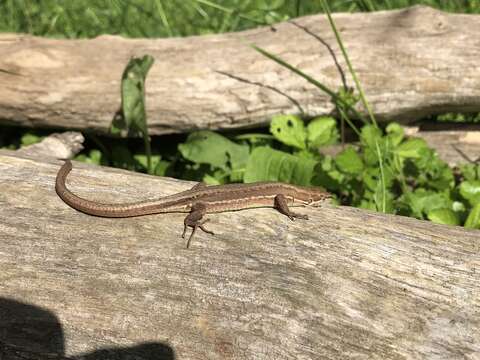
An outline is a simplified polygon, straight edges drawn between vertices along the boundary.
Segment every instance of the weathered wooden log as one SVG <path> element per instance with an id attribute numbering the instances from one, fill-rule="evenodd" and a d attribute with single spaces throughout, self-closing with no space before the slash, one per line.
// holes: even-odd
<path id="1" fill-rule="evenodd" d="M 54 192 L 54 178 L 62 162 L 56 160 L 42 161 L 19 157 L 15 152 L 1 151 L 0 156 L 0 304 L 0 351 L 12 350 L 38 354 L 38 358 L 55 359 L 61 356 L 102 359 L 135 354 L 135 359 L 354 359 L 474 359 L 480 352 L 480 232 L 397 216 L 385 215 L 352 208 L 329 205 L 316 209 L 298 209 L 311 219 L 293 221 L 271 209 L 257 209 L 211 215 L 210 228 L 216 235 L 199 233 L 188 251 L 181 237 L 183 213 L 123 219 L 105 219 L 82 214 L 65 205 Z M 193 185 L 181 181 L 74 163 L 74 169 L 66 182 L 73 191 L 87 198 L 113 202 L 145 199 L 184 190 Z"/>
<path id="2" fill-rule="evenodd" d="M 67 159 L 72 158 L 80 152 L 83 148 L 84 136 L 78 132 L 68 131 L 61 133 L 53 133 L 43 139 L 39 142 L 28 146 L 21 147 L 16 153 L 21 156 L 38 157 L 50 157 L 58 159 Z"/>
<path id="3" fill-rule="evenodd" d="M 108 132 L 109 125 L 120 106 L 120 81 L 123 70 L 130 57 L 149 53 L 157 59 L 147 78 L 147 95 L 149 126 L 151 134 L 182 132 L 198 129 L 226 129 L 266 124 L 274 113 L 303 113 L 307 116 L 323 115 L 332 112 L 331 99 L 306 81 L 256 52 L 248 44 L 253 43 L 279 56 L 335 90 L 342 86 L 341 76 L 330 51 L 330 47 L 344 73 L 348 72 L 325 15 L 314 15 L 275 25 L 275 31 L 267 27 L 236 33 L 169 39 L 125 39 L 115 36 L 103 36 L 90 40 L 60 40 L 9 34 L 0 34 L 0 82 L 0 122 L 39 127 L 49 126 Z M 480 39 L 480 19 L 479 15 L 449 14 L 426 7 L 417 6 L 407 9 L 373 13 L 335 14 L 334 18 L 377 118 L 409 122 L 429 114 L 451 111 L 480 111 L 480 69 L 477 60 L 480 56 L 480 48 L 472 45 L 472 39 Z M 352 87 L 351 77 L 347 74 L 347 84 Z M 320 36 L 320 41 L 307 32 Z"/>

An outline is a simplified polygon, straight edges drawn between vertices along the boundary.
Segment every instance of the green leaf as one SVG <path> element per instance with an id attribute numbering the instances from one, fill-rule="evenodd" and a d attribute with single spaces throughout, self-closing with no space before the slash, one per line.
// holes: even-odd
<path id="1" fill-rule="evenodd" d="M 152 155 L 151 160 L 153 169 L 154 169 L 152 174 L 158 176 L 165 176 L 167 170 L 171 163 L 170 161 L 166 161 L 162 159 L 160 155 Z M 138 165 L 138 168 L 147 171 L 148 169 L 148 160 L 146 155 L 142 154 L 137 154 L 133 156 Z"/>
<path id="2" fill-rule="evenodd" d="M 44 138 L 42 137 L 30 132 L 26 132 L 21 138 L 21 146 L 28 146 L 39 142 Z"/>
<path id="3" fill-rule="evenodd" d="M 404 130 L 402 126 L 397 123 L 391 123 L 386 127 L 386 131 L 388 139 L 390 139 L 391 143 L 394 147 L 400 144 L 404 138 Z"/>
<path id="4" fill-rule="evenodd" d="M 354 93 L 354 89 L 352 88 L 347 88 L 341 87 L 337 93 L 338 96 L 340 100 L 339 105 L 346 109 L 346 110 L 353 107 L 359 102 L 360 98 L 359 96 Z"/>
<path id="5" fill-rule="evenodd" d="M 220 180 L 215 177 L 211 175 L 207 174 L 203 177 L 203 183 L 207 184 L 208 185 L 221 185 L 222 183 Z"/>
<path id="6" fill-rule="evenodd" d="M 427 216 L 429 220 L 435 223 L 451 225 L 459 225 L 460 222 L 457 214 L 452 210 L 448 208 L 438 208 L 428 212 Z"/>
<path id="7" fill-rule="evenodd" d="M 279 141 L 287 145 L 295 147 L 299 149 L 306 149 L 306 138 L 307 136 L 303 121 L 299 117 L 292 115 L 279 115 L 273 117 L 270 126 L 270 131 L 275 137 Z"/>
<path id="8" fill-rule="evenodd" d="M 139 166 L 139 168 L 143 168 L 145 170 L 149 169 L 148 168 L 148 163 L 147 156 L 143 154 L 136 154 L 132 156 L 138 164 Z M 161 157 L 160 155 L 154 155 L 151 157 L 153 166 L 155 167 L 158 162 L 160 161 Z"/>
<path id="9" fill-rule="evenodd" d="M 425 189 L 421 188 L 414 191 L 403 194 L 402 199 L 410 208 L 413 216 L 422 219 L 427 214 L 436 209 L 445 208 L 452 209 L 453 203 L 449 197 L 448 192 L 439 192 L 429 191 Z"/>
<path id="10" fill-rule="evenodd" d="M 373 199 L 374 199 L 375 204 L 376 208 L 375 210 L 380 212 L 387 213 L 393 213 L 394 211 L 394 201 L 393 203 L 394 197 L 393 195 L 390 191 L 386 190 L 384 191 L 382 184 L 379 182 L 376 187 Z"/>
<path id="11" fill-rule="evenodd" d="M 366 199 L 362 199 L 359 205 L 357 206 L 360 208 L 375 211 L 377 211 L 377 206 L 375 202 L 373 201 L 367 201 Z"/>
<path id="12" fill-rule="evenodd" d="M 382 138 L 382 130 L 372 125 L 365 125 L 361 130 L 360 140 L 362 144 L 363 144 L 374 150 L 376 153 L 376 144 L 380 142 Z"/>
<path id="13" fill-rule="evenodd" d="M 358 174 L 362 172 L 364 168 L 364 165 L 362 159 L 354 148 L 350 146 L 348 146 L 341 152 L 336 156 L 335 161 L 340 171 L 351 174 Z"/>
<path id="14" fill-rule="evenodd" d="M 80 161 L 91 164 L 100 165 L 107 165 L 105 160 L 104 162 L 104 160 L 103 155 L 101 151 L 97 149 L 92 149 L 91 151 L 90 149 L 88 156 L 84 154 L 80 154 L 75 157 L 74 159 L 78 161 Z"/>
<path id="15" fill-rule="evenodd" d="M 154 175 L 159 176 L 165 176 L 169 167 L 170 167 L 171 163 L 170 161 L 161 160 L 156 163 L 156 164 L 153 171 Z"/>
<path id="16" fill-rule="evenodd" d="M 468 216 L 464 225 L 467 228 L 480 229 L 480 203 L 477 203 L 470 212 Z"/>
<path id="17" fill-rule="evenodd" d="M 428 147 L 424 139 L 416 138 L 412 138 L 407 140 L 402 143 L 395 149 L 395 153 L 399 156 L 405 158 L 420 158 L 425 154 L 425 150 L 428 150 Z"/>
<path id="18" fill-rule="evenodd" d="M 315 148 L 326 145 L 330 145 L 334 144 L 338 142 L 339 134 L 336 125 L 336 121 L 334 118 L 327 116 L 322 116 L 314 119 L 308 124 L 307 129 L 307 137 L 310 148 Z"/>
<path id="19" fill-rule="evenodd" d="M 121 110 L 115 116 L 110 127 L 110 133 L 118 135 L 124 133 L 143 136 L 145 151 L 147 158 L 147 169 L 149 173 L 152 173 L 150 142 L 147 123 L 145 99 L 145 80 L 148 72 L 154 62 L 154 58 L 150 55 L 146 55 L 141 58 L 131 58 L 122 75 L 121 88 L 121 93 L 122 103 Z"/>
<path id="20" fill-rule="evenodd" d="M 234 137 L 233 139 L 237 141 L 247 141 L 254 146 L 270 146 L 275 138 L 274 136 L 269 134 L 255 133 L 249 133 L 245 134 L 241 134 Z"/>
<path id="21" fill-rule="evenodd" d="M 266 147 L 258 147 L 253 150 L 248 161 L 244 178 L 245 183 L 260 181 L 277 181 L 301 185 L 311 185 L 311 181 L 314 173 L 314 169 L 317 162 L 309 159 L 299 158 L 293 155 Z"/>
<path id="22" fill-rule="evenodd" d="M 461 196 L 467 200 L 468 200 L 471 205 L 475 206 L 480 203 L 480 180 L 473 180 L 471 181 L 465 181 L 461 183 L 459 187 Z"/>
<path id="23" fill-rule="evenodd" d="M 219 134 L 209 131 L 199 131 L 190 134 L 185 143 L 179 144 L 178 149 L 184 158 L 196 163 L 203 164 L 208 164 L 214 167 L 225 170 L 230 169 L 244 171 L 249 155 L 249 149 L 248 145 L 243 145 L 237 144 Z"/>
<path id="24" fill-rule="evenodd" d="M 145 105 L 145 80 L 148 72 L 154 62 L 154 58 L 150 55 L 146 55 L 141 58 L 131 58 L 123 73 L 121 86 L 122 104 L 122 113 L 121 117 L 114 120 L 111 127 L 112 132 L 117 133 L 123 130 L 130 132 L 141 132 L 143 136 L 147 136 L 147 127 Z"/>
<path id="25" fill-rule="evenodd" d="M 466 114 L 456 113 L 444 113 L 446 114 L 441 114 L 437 116 L 437 121 L 442 122 L 458 122 L 460 123 L 469 122 L 468 116 Z"/>
<path id="26" fill-rule="evenodd" d="M 321 186 L 325 188 L 330 190 L 335 191 L 339 190 L 342 186 L 342 184 L 345 180 L 346 176 L 338 170 L 331 156 L 327 156 L 315 166 L 315 174 L 312 182 L 314 185 Z"/>
<path id="27" fill-rule="evenodd" d="M 457 213 L 461 213 L 466 211 L 466 207 L 465 207 L 464 203 L 463 203 L 459 201 L 454 201 L 452 205 L 452 207 L 453 211 Z"/>
<path id="28" fill-rule="evenodd" d="M 460 164 L 459 167 L 462 175 L 465 179 L 470 181 L 473 180 L 479 180 L 480 178 L 480 165 L 478 164 L 473 164 L 467 163 L 469 164 Z"/>
<path id="29" fill-rule="evenodd" d="M 377 186 L 381 181 L 381 170 L 377 167 L 366 167 L 362 174 L 362 180 L 364 184 L 368 189 L 372 191 L 376 191 Z M 384 165 L 384 180 L 386 188 L 390 188 L 393 184 L 393 183 L 397 176 L 389 165 Z"/>

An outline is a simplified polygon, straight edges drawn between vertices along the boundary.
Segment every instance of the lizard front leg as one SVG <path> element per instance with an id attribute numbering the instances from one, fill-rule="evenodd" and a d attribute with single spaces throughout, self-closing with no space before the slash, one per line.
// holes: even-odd
<path id="1" fill-rule="evenodd" d="M 182 234 L 182 238 L 185 238 L 187 227 L 192 227 L 193 229 L 191 234 L 186 244 L 186 248 L 188 248 L 193 237 L 198 227 L 199 228 L 206 233 L 213 235 L 215 234 L 211 231 L 205 229 L 204 224 L 210 220 L 208 219 L 201 221 L 201 220 L 207 211 L 207 207 L 205 203 L 198 202 L 193 204 L 190 213 L 185 217 L 184 222 L 184 229 Z"/>
<path id="2" fill-rule="evenodd" d="M 288 206 L 287 198 L 282 194 L 279 194 L 275 196 L 274 203 L 274 208 L 278 210 L 281 213 L 289 217 L 291 220 L 295 220 L 295 218 L 307 219 L 308 221 L 308 216 L 306 215 L 296 213 L 292 212 Z"/>

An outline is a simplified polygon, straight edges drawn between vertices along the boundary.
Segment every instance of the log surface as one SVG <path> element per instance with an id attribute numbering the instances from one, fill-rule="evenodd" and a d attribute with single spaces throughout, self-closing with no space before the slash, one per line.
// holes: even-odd
<path id="1" fill-rule="evenodd" d="M 147 78 L 147 104 L 150 134 L 159 134 L 190 131 L 196 129 L 225 129 L 266 125 L 272 115 L 280 113 L 301 113 L 307 116 L 329 114 L 333 108 L 330 99 L 311 84 L 253 50 L 248 44 L 253 43 L 279 56 L 336 91 L 343 83 L 330 51 L 322 42 L 331 48 L 341 68 L 348 72 L 325 16 L 317 15 L 292 20 L 320 37 L 320 41 L 289 21 L 275 25 L 276 32 L 269 27 L 234 33 L 196 37 L 161 39 L 126 39 L 114 36 L 103 36 L 90 40 L 60 40 L 10 34 L 0 34 L 0 82 L 0 122 L 26 126 L 71 128 L 107 132 L 111 121 L 120 106 L 120 81 L 123 70 L 130 57 L 151 54 L 156 60 Z M 335 14 L 334 18 L 347 50 L 377 118 L 409 122 L 427 115 L 444 112 L 480 111 L 480 15 L 449 14 L 426 7 L 416 6 L 408 9 L 373 13 Z M 347 84 L 352 87 L 353 83 L 347 74 Z"/>
<path id="2" fill-rule="evenodd" d="M 55 160 L 42 161 L 21 157 L 13 152 L 1 151 L 0 156 L 0 334 L 0 354 L 7 349 L 44 354 L 39 359 L 59 359 L 64 356 L 86 359 L 121 358 L 118 353 L 139 359 L 477 359 L 480 352 L 480 232 L 397 216 L 384 215 L 353 208 L 329 205 L 297 211 L 309 215 L 310 221 L 292 221 L 272 209 L 257 209 L 209 215 L 214 236 L 199 232 L 188 251 L 181 236 L 184 214 L 169 214 L 123 219 L 105 219 L 82 214 L 65 205 L 54 192 L 54 178 L 62 162 Z M 191 183 L 76 163 L 66 183 L 74 192 L 87 198 L 111 202 L 147 199 L 188 189 Z"/>

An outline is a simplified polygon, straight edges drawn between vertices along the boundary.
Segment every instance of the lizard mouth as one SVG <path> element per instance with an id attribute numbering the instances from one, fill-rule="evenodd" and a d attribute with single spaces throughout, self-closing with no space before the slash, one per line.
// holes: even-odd
<path id="1" fill-rule="evenodd" d="M 310 200 L 306 203 L 310 206 L 314 207 L 318 207 L 325 203 L 325 199 L 320 199 L 322 200 Z"/>

